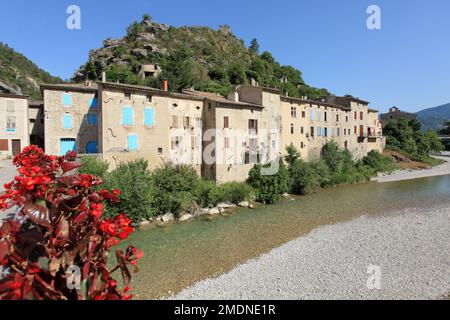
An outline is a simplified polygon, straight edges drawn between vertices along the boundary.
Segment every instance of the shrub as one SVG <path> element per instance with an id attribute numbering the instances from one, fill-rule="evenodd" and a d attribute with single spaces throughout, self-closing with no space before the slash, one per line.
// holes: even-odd
<path id="1" fill-rule="evenodd" d="M 333 141 L 326 143 L 323 147 L 321 153 L 321 159 L 323 160 L 330 170 L 330 171 L 335 173 L 342 172 L 342 165 L 343 159 L 344 157 L 343 152 L 339 147 L 337 143 Z"/>
<path id="2" fill-rule="evenodd" d="M 93 191 L 91 187 L 101 185 L 101 180 L 95 176 L 71 173 L 81 165 L 73 161 L 77 155 L 71 151 L 64 157 L 47 156 L 37 146 L 30 146 L 14 159 L 14 164 L 18 167 L 19 175 L 11 182 L 5 185 L 6 192 L 0 196 L 0 208 L 3 210 L 15 205 L 21 208 L 17 215 L 17 219 L 6 219 L 0 229 L 0 264 L 4 270 L 0 282 L 0 300 L 40 300 L 44 299 L 61 300 L 128 299 L 130 277 L 129 264 L 135 266 L 142 253 L 130 246 L 124 251 L 116 250 L 117 265 L 111 270 L 107 270 L 107 260 L 112 247 L 117 245 L 120 240 L 126 239 L 133 230 L 130 226 L 130 220 L 122 214 L 112 219 L 101 220 L 104 202 L 116 202 L 119 192 Z M 112 273 L 120 269 L 125 285 L 122 290 L 118 288 L 117 282 L 112 278 Z M 79 269 L 79 279 L 75 279 L 75 284 L 81 285 L 81 290 L 75 286 L 69 286 L 68 277 Z"/>
<path id="3" fill-rule="evenodd" d="M 109 163 L 94 156 L 85 156 L 81 158 L 81 167 L 79 168 L 79 172 L 83 174 L 89 174 L 97 176 L 103 178 L 108 171 L 109 167 Z"/>
<path id="4" fill-rule="evenodd" d="M 282 160 L 280 160 L 279 165 L 279 169 L 275 174 L 271 175 L 263 175 L 260 171 L 264 168 L 268 168 L 272 165 L 270 164 L 263 165 L 259 164 L 255 165 L 249 172 L 249 177 L 247 182 L 254 188 L 256 199 L 258 201 L 267 204 L 272 204 L 276 203 L 280 201 L 284 193 L 288 192 L 291 184 L 288 172 Z"/>
<path id="5" fill-rule="evenodd" d="M 152 202 L 153 196 L 151 187 L 152 187 L 150 174 L 148 170 L 148 162 L 144 160 L 137 160 L 137 161 L 119 164 L 117 168 L 108 174 L 105 179 L 105 187 L 108 189 L 120 189 L 122 193 L 119 197 L 120 201 L 121 202 L 108 206 L 106 216 L 114 216 L 122 212 L 127 212 L 133 222 L 138 223 L 145 219 L 148 219 L 155 215 L 155 210 L 152 206 Z"/>
<path id="6" fill-rule="evenodd" d="M 223 189 L 223 195 L 224 201 L 227 201 L 236 204 L 238 204 L 243 201 L 248 200 L 251 195 L 253 190 L 252 189 L 248 184 L 244 183 L 230 182 L 232 183 L 227 183 L 219 187 Z"/>
<path id="7" fill-rule="evenodd" d="M 392 158 L 391 158 L 384 156 L 377 151 L 376 150 L 372 150 L 362 159 L 362 163 L 367 166 L 373 169 L 373 170 L 375 174 L 381 172 L 390 172 L 394 171 L 396 167 L 393 162 Z"/>
<path id="8" fill-rule="evenodd" d="M 202 207 L 204 208 L 208 207 L 213 204 L 212 203 L 212 198 L 211 200 L 212 193 L 215 188 L 217 188 L 216 183 L 213 181 L 206 180 L 200 179 L 197 183 L 194 194 L 196 202 Z"/>
<path id="9" fill-rule="evenodd" d="M 297 160 L 289 166 L 289 171 L 292 181 L 291 188 L 291 192 L 298 195 L 304 195 L 309 194 L 315 191 L 319 188 L 321 183 L 319 175 L 315 171 L 313 167 L 309 164 L 301 160 Z"/>
<path id="10" fill-rule="evenodd" d="M 156 214 L 164 214 L 170 212 L 177 215 L 182 212 L 183 206 L 177 197 L 182 193 L 184 203 L 188 202 L 187 198 L 189 194 L 191 204 L 195 199 L 196 188 L 199 179 L 195 170 L 188 166 L 175 166 L 167 164 L 157 169 L 151 174 L 151 188 L 153 195 L 151 202 Z"/>
<path id="11" fill-rule="evenodd" d="M 318 177 L 319 182 L 321 187 L 324 187 L 331 186 L 331 175 L 330 170 L 325 161 L 323 160 L 319 160 L 311 162 L 311 165 L 314 170 L 314 171 Z"/>

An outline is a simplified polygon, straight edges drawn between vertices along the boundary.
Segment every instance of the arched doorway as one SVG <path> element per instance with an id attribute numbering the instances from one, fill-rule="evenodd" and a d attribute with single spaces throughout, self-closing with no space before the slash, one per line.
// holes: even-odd
<path id="1" fill-rule="evenodd" d="M 86 153 L 89 154 L 96 154 L 98 152 L 97 149 L 97 142 L 95 141 L 89 141 L 86 145 Z"/>

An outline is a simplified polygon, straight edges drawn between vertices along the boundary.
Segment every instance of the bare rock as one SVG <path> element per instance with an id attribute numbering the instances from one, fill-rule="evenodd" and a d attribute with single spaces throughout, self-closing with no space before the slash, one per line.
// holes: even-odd
<path id="1" fill-rule="evenodd" d="M 161 219 L 163 223 L 164 222 L 166 223 L 169 222 L 174 221 L 175 219 L 174 214 L 170 213 L 166 213 L 168 214 L 163 215 Z"/>
<path id="2" fill-rule="evenodd" d="M 179 219 L 179 221 L 184 222 L 182 221 L 187 221 L 193 218 L 194 217 L 190 214 L 183 214 Z"/>
<path id="3" fill-rule="evenodd" d="M 251 204 L 247 201 L 243 201 L 239 203 L 238 206 L 244 208 L 248 208 L 250 205 Z"/>
<path id="4" fill-rule="evenodd" d="M 219 208 L 211 208 L 210 210 L 209 208 L 208 214 L 211 215 L 215 215 L 220 214 L 220 212 Z"/>

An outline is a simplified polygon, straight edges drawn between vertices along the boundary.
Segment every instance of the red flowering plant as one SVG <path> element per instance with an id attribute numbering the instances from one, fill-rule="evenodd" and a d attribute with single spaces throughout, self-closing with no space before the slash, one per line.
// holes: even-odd
<path id="1" fill-rule="evenodd" d="M 128 266 L 132 265 L 137 272 L 137 260 L 142 256 L 142 252 L 131 246 L 124 250 L 116 250 L 117 265 L 109 271 L 107 263 L 112 247 L 117 246 L 120 240 L 126 239 L 133 230 L 130 219 L 123 214 L 111 219 L 102 219 L 104 204 L 118 202 L 119 190 L 94 192 L 102 182 L 100 178 L 90 175 L 73 173 L 81 165 L 75 161 L 76 154 L 72 151 L 61 157 L 45 155 L 41 149 L 35 146 L 29 146 L 19 155 L 15 157 L 13 162 L 18 168 L 19 175 L 12 182 L 5 184 L 6 192 L 0 196 L 0 211 L 18 206 L 16 217 L 5 220 L 0 228 L 0 299 L 60 299 L 64 300 L 115 299 L 131 299 L 129 284 L 131 276 Z M 116 271 L 120 271 L 123 279 L 123 289 L 119 288 L 118 283 L 111 276 Z"/>

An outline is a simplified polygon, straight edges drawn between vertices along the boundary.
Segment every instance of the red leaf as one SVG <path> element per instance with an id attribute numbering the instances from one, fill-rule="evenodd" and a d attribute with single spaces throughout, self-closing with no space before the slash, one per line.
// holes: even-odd
<path id="1" fill-rule="evenodd" d="M 45 207 L 36 203 L 31 202 L 33 201 L 28 201 L 24 206 L 22 210 L 22 213 L 27 216 L 35 223 L 42 226 L 50 228 L 51 226 L 50 221 L 49 210 Z"/>
<path id="2" fill-rule="evenodd" d="M 8 253 L 9 255 L 9 245 L 6 239 L 1 239 L 0 242 L 0 263 L 5 258 Z"/>
<path id="3" fill-rule="evenodd" d="M 68 161 L 70 162 L 63 162 L 61 166 L 63 173 L 66 173 L 73 170 L 78 168 L 81 167 L 81 163 L 76 162 L 72 161 Z"/>
<path id="4" fill-rule="evenodd" d="M 122 250 L 117 250 L 116 253 L 116 257 L 122 274 L 123 282 L 125 286 L 129 284 L 131 279 L 131 275 L 130 273 L 124 257 L 123 252 Z"/>

